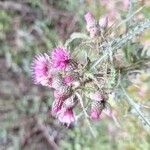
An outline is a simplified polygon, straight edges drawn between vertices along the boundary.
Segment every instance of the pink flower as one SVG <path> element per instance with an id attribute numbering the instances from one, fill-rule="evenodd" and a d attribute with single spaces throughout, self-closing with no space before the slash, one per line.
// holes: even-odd
<path id="1" fill-rule="evenodd" d="M 86 23 L 86 28 L 89 33 L 90 33 L 90 37 L 92 38 L 96 36 L 98 32 L 97 24 L 95 19 L 91 13 L 89 12 L 84 15 L 84 16 Z"/>
<path id="2" fill-rule="evenodd" d="M 58 116 L 59 121 L 63 123 L 66 123 L 68 128 L 70 124 L 75 121 L 74 114 L 72 108 L 62 108 L 59 113 Z"/>
<path id="3" fill-rule="evenodd" d="M 65 84 L 70 85 L 70 84 L 73 80 L 73 76 L 69 75 L 65 76 L 63 79 Z"/>
<path id="4" fill-rule="evenodd" d="M 96 107 L 92 107 L 91 110 L 90 114 L 90 118 L 93 120 L 95 120 L 99 119 L 102 111 L 98 108 Z"/>
<path id="5" fill-rule="evenodd" d="M 92 93 L 90 93 L 90 98 L 95 101 L 100 101 L 104 98 L 103 97 L 101 93 L 97 91 L 98 92 Z"/>
<path id="6" fill-rule="evenodd" d="M 91 32 L 91 28 L 94 28 L 96 26 L 96 22 L 93 16 L 90 12 L 89 12 L 85 14 L 84 17 L 87 25 L 86 26 L 88 32 Z M 93 33 L 94 33 L 94 32 L 93 31 Z"/>
<path id="7" fill-rule="evenodd" d="M 99 25 L 102 29 L 103 28 L 107 27 L 108 23 L 108 17 L 109 16 L 106 15 L 102 16 L 99 20 Z"/>
<path id="8" fill-rule="evenodd" d="M 95 20 L 93 16 L 90 12 L 87 12 L 84 16 L 85 20 L 87 24 L 93 23 Z"/>
<path id="9" fill-rule="evenodd" d="M 65 69 L 67 65 L 69 62 L 70 57 L 69 54 L 66 49 L 58 47 L 59 48 L 54 48 L 52 51 L 51 56 L 52 60 L 51 61 L 53 67 L 59 69 Z"/>
<path id="10" fill-rule="evenodd" d="M 52 114 L 53 114 L 57 115 L 58 113 L 59 111 L 60 113 L 61 108 L 66 97 L 66 95 L 63 95 L 65 94 L 57 90 L 55 90 L 54 93 L 54 97 L 55 99 L 52 105 L 52 111 L 51 109 Z"/>
<path id="11" fill-rule="evenodd" d="M 49 66 L 50 60 L 47 54 L 41 55 L 43 54 L 38 54 L 40 55 L 35 56 L 35 58 L 34 58 L 31 66 L 32 70 L 32 76 L 35 84 L 40 84 L 44 86 L 50 86 L 51 82 L 51 75 L 49 71 Z"/>
<path id="12" fill-rule="evenodd" d="M 61 109 L 63 103 L 63 99 L 61 98 L 55 98 L 55 100 L 53 102 L 51 111 L 52 115 L 57 115 L 58 113 Z"/>
<path id="13" fill-rule="evenodd" d="M 104 98 L 104 96 L 98 91 L 94 92 L 96 93 L 90 93 L 90 97 L 92 101 L 90 113 L 90 117 L 92 120 L 96 120 L 99 119 L 101 114 L 103 110 L 101 107 L 101 102 Z"/>

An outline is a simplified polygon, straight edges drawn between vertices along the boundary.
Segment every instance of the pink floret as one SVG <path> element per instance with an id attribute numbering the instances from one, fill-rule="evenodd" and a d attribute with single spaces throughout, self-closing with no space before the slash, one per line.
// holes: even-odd
<path id="1" fill-rule="evenodd" d="M 35 84 L 40 84 L 44 86 L 48 86 L 50 84 L 51 76 L 49 72 L 48 73 L 49 63 L 50 63 L 48 55 L 46 54 L 44 55 L 40 54 L 36 56 L 35 57 L 33 60 L 31 70 L 32 68 L 32 77 Z"/>
<path id="2" fill-rule="evenodd" d="M 99 20 L 99 26 L 103 28 L 107 27 L 108 23 L 108 17 L 109 16 L 106 15 L 102 16 Z"/>
<path id="3" fill-rule="evenodd" d="M 100 118 L 101 113 L 102 112 L 96 109 L 92 109 L 90 114 L 90 118 L 93 120 L 96 120 Z"/>
<path id="4" fill-rule="evenodd" d="M 65 69 L 68 63 L 70 58 L 69 54 L 66 49 L 58 47 L 59 48 L 54 48 L 52 51 L 51 56 L 51 60 L 52 58 L 51 63 L 52 67 L 59 69 Z"/>
<path id="5" fill-rule="evenodd" d="M 57 115 L 58 113 L 61 109 L 63 103 L 63 99 L 59 98 L 58 100 L 58 98 L 53 101 L 53 102 L 51 111 L 52 115 Z"/>
<path id="6" fill-rule="evenodd" d="M 94 19 L 93 15 L 89 12 L 87 12 L 84 16 L 84 18 L 87 24 L 92 21 L 94 20 Z"/>
<path id="7" fill-rule="evenodd" d="M 62 108 L 59 113 L 58 118 L 60 122 L 68 124 L 67 125 L 67 127 L 69 127 L 71 123 L 75 121 L 74 114 L 72 108 Z"/>

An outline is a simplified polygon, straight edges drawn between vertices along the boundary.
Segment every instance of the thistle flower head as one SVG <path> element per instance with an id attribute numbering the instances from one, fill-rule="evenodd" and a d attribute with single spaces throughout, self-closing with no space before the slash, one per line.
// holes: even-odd
<path id="1" fill-rule="evenodd" d="M 87 12 L 84 16 L 84 18 L 87 24 L 91 22 L 93 22 L 93 20 L 95 20 L 93 16 L 90 12 Z"/>
<path id="2" fill-rule="evenodd" d="M 57 115 L 57 114 L 61 109 L 63 103 L 63 99 L 61 98 L 55 98 L 55 100 L 53 102 L 51 110 L 52 115 Z"/>
<path id="3" fill-rule="evenodd" d="M 90 117 L 92 120 L 96 120 L 99 119 L 102 112 L 103 108 L 101 108 L 100 99 L 99 100 L 100 96 L 98 93 L 96 93 L 91 105 L 90 116 Z"/>
<path id="4" fill-rule="evenodd" d="M 106 15 L 102 16 L 99 20 L 99 25 L 102 29 L 103 28 L 107 27 L 108 23 L 108 17 L 109 16 Z"/>
<path id="5" fill-rule="evenodd" d="M 60 111 L 64 101 L 66 97 L 66 95 L 62 92 L 58 90 L 55 90 L 54 93 L 54 99 L 55 99 L 52 105 L 52 111 L 51 109 L 52 114 L 56 114 Z"/>
<path id="6" fill-rule="evenodd" d="M 93 120 L 95 120 L 99 119 L 101 112 L 100 111 L 96 109 L 92 109 L 90 114 L 90 118 Z"/>
<path id="7" fill-rule="evenodd" d="M 62 108 L 59 113 L 58 116 L 59 121 L 65 124 L 67 124 L 67 127 L 69 127 L 71 123 L 75 121 L 75 119 L 74 114 L 72 108 Z"/>
<path id="8" fill-rule="evenodd" d="M 35 84 L 40 84 L 44 86 L 47 86 L 51 84 L 51 75 L 49 71 L 49 58 L 47 54 L 41 55 L 43 54 L 40 54 L 36 56 L 35 57 L 33 60 L 31 70 L 32 68 L 32 76 Z"/>
<path id="9" fill-rule="evenodd" d="M 92 38 L 96 36 L 98 32 L 97 22 L 96 21 L 92 14 L 89 12 L 84 15 L 84 16 L 86 23 L 86 28 L 89 33 L 90 33 L 90 37 Z"/>
<path id="10" fill-rule="evenodd" d="M 69 62 L 70 56 L 66 49 L 58 47 L 59 48 L 55 48 L 52 50 L 51 57 L 52 61 L 51 59 L 52 67 L 59 69 L 65 69 L 67 65 Z"/>

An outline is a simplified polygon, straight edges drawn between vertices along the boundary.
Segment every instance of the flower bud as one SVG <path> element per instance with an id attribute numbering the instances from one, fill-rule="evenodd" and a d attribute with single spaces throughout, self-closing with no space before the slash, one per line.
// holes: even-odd
<path id="1" fill-rule="evenodd" d="M 96 120 L 99 119 L 100 116 L 102 112 L 102 109 L 100 107 L 100 103 L 97 101 L 93 101 L 91 105 L 90 116 L 90 117 L 92 120 Z"/>
<path id="2" fill-rule="evenodd" d="M 53 88 L 57 90 L 62 86 L 64 86 L 63 79 L 60 74 L 57 74 L 53 76 L 52 81 L 52 88 Z"/>
<path id="3" fill-rule="evenodd" d="M 63 108 L 59 111 L 58 116 L 59 121 L 65 124 L 66 122 L 67 126 L 68 127 L 69 127 L 71 123 L 75 121 L 74 113 L 73 112 L 72 108 Z"/>
<path id="4" fill-rule="evenodd" d="M 72 95 L 72 96 L 66 99 L 65 100 L 63 104 L 63 107 L 68 108 L 73 108 L 77 103 L 77 97 L 74 95 Z"/>
<path id="5" fill-rule="evenodd" d="M 52 115 L 57 115 L 57 114 L 61 109 L 63 103 L 63 99 L 61 98 L 55 98 L 55 100 L 53 102 L 51 111 Z"/>
<path id="6" fill-rule="evenodd" d="M 87 23 L 86 28 L 89 33 L 90 33 L 90 37 L 93 38 L 97 35 L 98 31 L 97 23 L 95 19 L 91 13 L 89 12 L 85 14 L 84 17 L 86 21 L 86 25 Z"/>
<path id="7" fill-rule="evenodd" d="M 103 16 L 99 19 L 99 24 L 100 28 L 106 28 L 108 24 L 108 17 L 105 15 Z"/>
<path id="8" fill-rule="evenodd" d="M 95 22 L 95 18 L 93 16 L 90 12 L 87 12 L 84 16 L 84 18 L 87 24 L 93 24 Z"/>

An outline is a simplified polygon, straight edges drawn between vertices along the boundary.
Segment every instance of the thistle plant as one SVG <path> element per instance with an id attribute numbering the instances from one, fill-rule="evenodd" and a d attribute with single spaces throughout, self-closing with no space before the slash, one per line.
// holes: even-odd
<path id="1" fill-rule="evenodd" d="M 39 54 L 33 59 L 32 66 L 32 73 L 34 84 L 40 84 L 43 86 L 47 86 L 53 93 L 54 99 L 51 108 L 51 115 L 58 119 L 62 123 L 68 127 L 72 124 L 74 124 L 80 120 L 84 116 L 92 133 L 94 133 L 91 127 L 91 122 L 100 120 L 102 115 L 106 115 L 114 120 L 119 127 L 119 124 L 116 119 L 114 110 L 109 102 L 110 97 L 113 95 L 117 96 L 116 91 L 121 90 L 130 106 L 135 110 L 137 115 L 142 119 L 144 123 L 150 126 L 150 123 L 148 119 L 142 112 L 138 104 L 128 95 L 123 81 L 128 79 L 128 73 L 137 68 L 144 64 L 147 69 L 149 59 L 147 55 L 142 55 L 142 51 L 139 48 L 141 44 L 133 40 L 146 29 L 150 27 L 150 20 L 144 20 L 137 23 L 137 22 L 130 28 L 128 22 L 132 19 L 134 15 L 130 15 L 124 22 L 115 26 L 111 24 L 110 15 L 106 14 L 102 16 L 97 21 L 90 12 L 87 12 L 84 17 L 85 21 L 85 27 L 88 33 L 73 33 L 65 43 L 54 48 L 49 53 Z M 124 31 L 119 35 L 117 31 L 122 30 Z M 122 24 L 127 26 L 122 28 Z M 128 3 L 123 4 L 127 7 Z M 133 49 L 136 45 L 136 50 Z"/>

